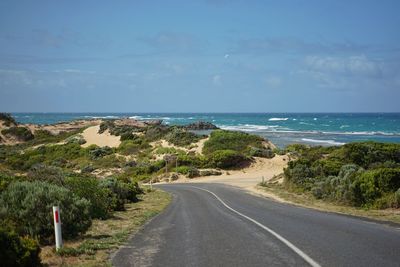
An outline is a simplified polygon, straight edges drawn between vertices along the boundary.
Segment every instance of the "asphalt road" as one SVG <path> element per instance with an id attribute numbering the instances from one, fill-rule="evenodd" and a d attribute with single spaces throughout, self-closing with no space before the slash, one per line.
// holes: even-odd
<path id="1" fill-rule="evenodd" d="M 400 266 L 400 226 L 383 224 L 347 216 L 322 212 L 281 203 L 248 194 L 233 187 L 217 184 L 171 184 L 158 187 L 173 194 L 173 201 L 165 211 L 153 219 L 122 248 L 114 256 L 112 262 L 116 266 L 286 266 Z"/>

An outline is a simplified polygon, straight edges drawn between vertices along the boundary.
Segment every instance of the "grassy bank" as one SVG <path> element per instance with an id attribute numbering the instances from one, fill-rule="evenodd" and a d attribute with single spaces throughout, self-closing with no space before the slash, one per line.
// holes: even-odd
<path id="1" fill-rule="evenodd" d="M 65 242 L 64 247 L 59 253 L 55 253 L 54 246 L 48 246 L 42 247 L 41 257 L 43 263 L 49 266 L 111 266 L 109 255 L 128 239 L 131 234 L 139 230 L 142 225 L 151 218 L 163 210 L 169 203 L 171 199 L 170 195 L 160 190 L 155 190 L 141 196 L 141 202 L 126 204 L 126 211 L 116 211 L 111 218 L 104 220 L 94 220 L 92 225 L 83 237 L 79 239 Z"/>
<path id="2" fill-rule="evenodd" d="M 322 211 L 332 212 L 354 216 L 363 217 L 375 220 L 398 223 L 400 224 L 400 209 L 376 209 L 356 207 L 346 206 L 325 200 L 317 199 L 309 192 L 301 192 L 293 188 L 289 188 L 283 184 L 271 183 L 264 183 L 266 184 L 256 186 L 258 189 L 265 192 L 272 197 L 277 196 L 282 200 L 295 205 L 315 209 Z"/>

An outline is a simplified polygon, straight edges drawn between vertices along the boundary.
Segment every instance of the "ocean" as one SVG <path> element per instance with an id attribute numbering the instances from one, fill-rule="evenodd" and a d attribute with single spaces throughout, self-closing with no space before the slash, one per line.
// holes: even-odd
<path id="1" fill-rule="evenodd" d="M 289 144 L 296 143 L 300 143 L 314 145 L 342 145 L 349 142 L 358 141 L 371 140 L 383 142 L 393 142 L 400 143 L 400 113 L 13 113 L 12 115 L 21 123 L 50 124 L 78 119 L 99 118 L 113 119 L 117 118 L 128 117 L 143 120 L 161 119 L 165 123 L 171 125 L 182 125 L 201 120 L 210 122 L 223 129 L 236 130 L 257 134 L 267 138 L 280 147 L 284 147 Z"/>

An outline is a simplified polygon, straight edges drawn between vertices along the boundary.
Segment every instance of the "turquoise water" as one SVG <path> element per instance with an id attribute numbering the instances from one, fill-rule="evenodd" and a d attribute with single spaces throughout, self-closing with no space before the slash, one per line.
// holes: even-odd
<path id="1" fill-rule="evenodd" d="M 69 121 L 77 119 L 100 118 L 114 118 L 129 117 L 142 120 L 161 119 L 167 124 L 174 125 L 181 125 L 200 120 L 211 122 L 224 129 L 237 130 L 255 133 L 260 135 L 269 139 L 274 143 L 281 147 L 291 143 L 304 143 L 314 145 L 339 145 L 353 141 L 372 140 L 386 142 L 395 142 L 400 143 L 400 113 L 14 113 L 15 118 L 22 123 L 51 124 L 64 121 Z"/>

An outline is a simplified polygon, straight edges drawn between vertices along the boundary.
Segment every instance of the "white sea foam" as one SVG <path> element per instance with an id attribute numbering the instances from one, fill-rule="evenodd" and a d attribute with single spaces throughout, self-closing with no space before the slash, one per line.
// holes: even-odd
<path id="1" fill-rule="evenodd" d="M 288 120 L 288 118 L 270 118 L 269 121 L 284 121 Z"/>
<path id="2" fill-rule="evenodd" d="M 306 142 L 322 144 L 336 145 L 341 146 L 339 145 L 343 145 L 346 143 L 340 142 L 339 142 L 332 140 L 324 140 L 314 139 L 306 138 L 302 138 L 301 140 Z"/>
<path id="3" fill-rule="evenodd" d="M 142 116 L 131 116 L 128 118 L 133 119 L 139 120 L 142 119 Z"/>
<path id="4" fill-rule="evenodd" d="M 100 119 L 117 119 L 120 117 L 118 116 L 113 116 L 110 115 L 106 116 L 84 116 L 85 118 Z"/>
<path id="5" fill-rule="evenodd" d="M 226 125 L 216 125 L 220 128 L 226 130 L 244 131 L 249 132 L 266 131 L 268 132 L 275 131 L 277 127 L 280 127 L 277 125 L 259 125 L 245 124 L 243 125 L 230 126 Z"/>
<path id="6" fill-rule="evenodd" d="M 298 130 L 293 130 L 289 128 L 282 127 L 278 125 L 260 125 L 244 124 L 239 125 L 234 125 L 236 126 L 228 125 L 216 125 L 221 129 L 238 131 L 253 132 L 264 132 L 277 133 L 300 134 L 307 134 L 330 135 L 364 135 L 371 136 L 375 135 L 390 136 L 400 136 L 400 133 L 381 132 L 373 131 L 362 131 L 346 132 L 326 131 L 310 130 L 306 131 Z"/>

